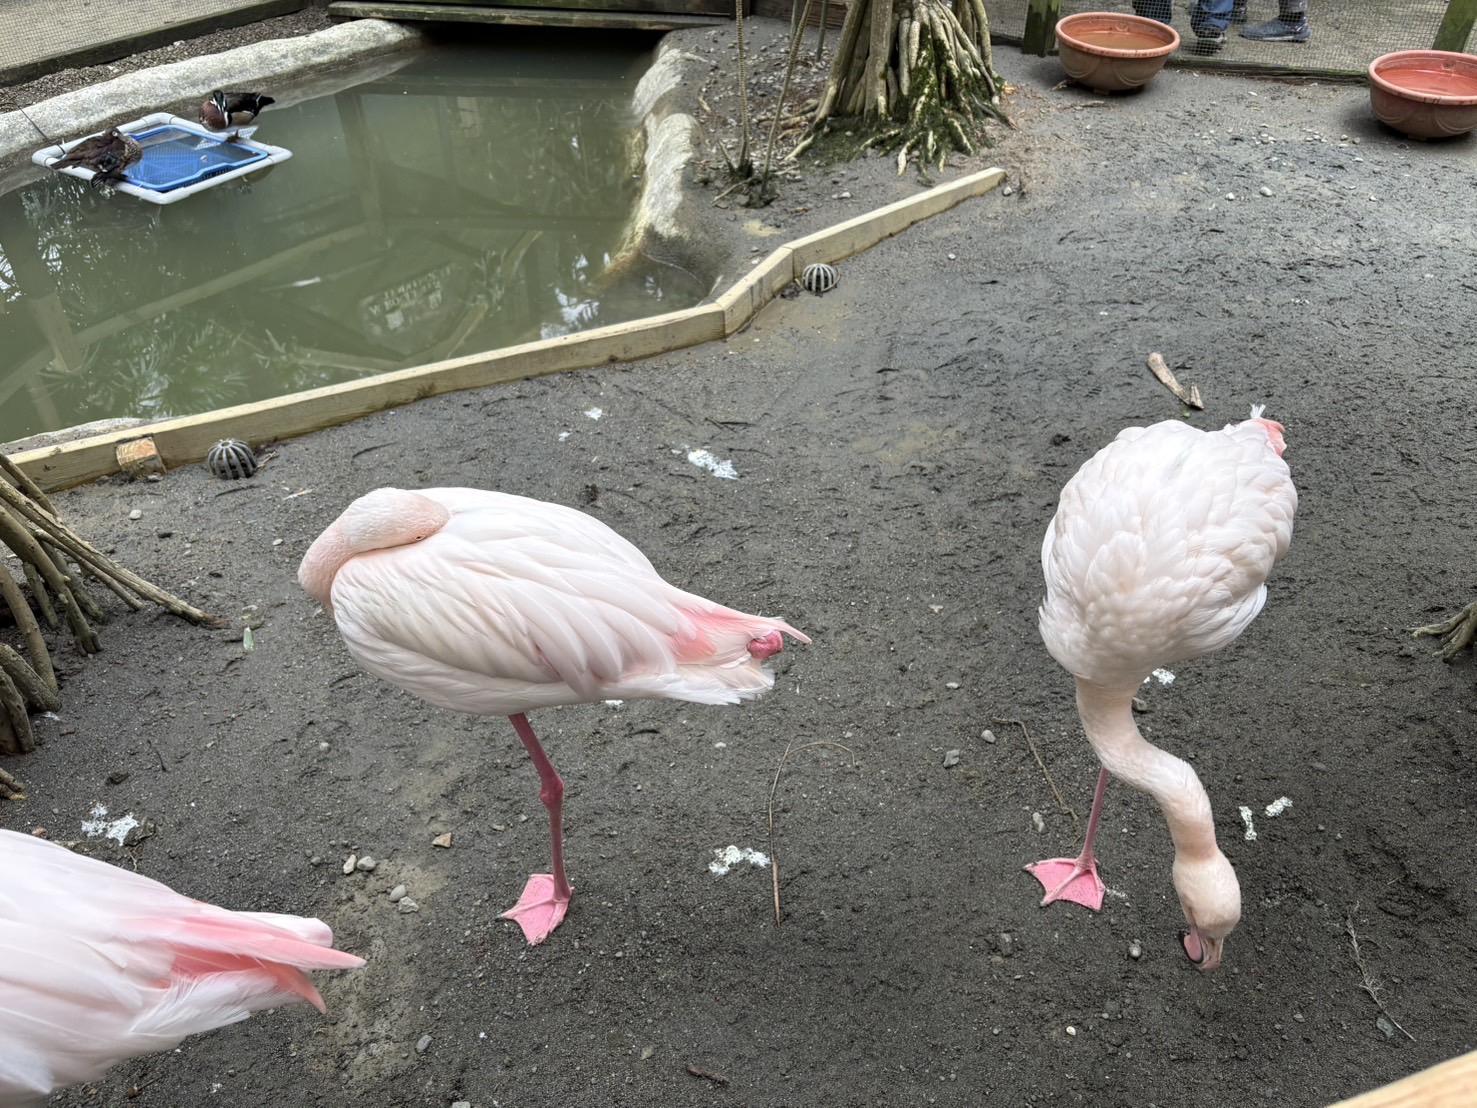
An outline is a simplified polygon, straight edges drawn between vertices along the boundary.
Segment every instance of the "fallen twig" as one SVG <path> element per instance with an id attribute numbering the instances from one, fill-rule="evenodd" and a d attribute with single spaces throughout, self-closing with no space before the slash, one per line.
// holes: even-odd
<path id="1" fill-rule="evenodd" d="M 1074 825 L 1080 830 L 1081 825 L 1079 816 L 1071 806 L 1067 805 L 1047 769 L 1031 736 L 1023 721 L 1015 719 L 994 718 L 991 722 L 1002 725 L 1012 724 L 1020 727 L 1029 747 L 1051 790 L 1061 810 L 1071 815 L 1074 821 Z"/>
<path id="2" fill-rule="evenodd" d="M 687 1072 L 693 1076 L 704 1079 L 720 1086 L 727 1086 L 730 1080 L 725 1076 L 709 1072 L 701 1069 L 691 1064 L 687 1066 Z"/>
<path id="3" fill-rule="evenodd" d="M 818 740 L 795 748 L 792 743 L 788 746 L 777 767 L 769 795 L 767 808 L 769 848 L 776 927 L 781 924 L 781 910 L 779 884 L 779 868 L 776 847 L 774 812 L 774 801 L 780 779 L 787 760 L 794 753 L 816 747 L 829 746 L 838 748 L 845 751 L 852 756 L 854 765 L 856 760 L 855 751 L 841 743 L 828 740 Z"/>
<path id="4" fill-rule="evenodd" d="M 1359 906 L 1356 902 L 1346 921 L 1346 931 L 1350 938 L 1353 956 L 1362 978 L 1360 988 L 1368 994 L 1379 1011 L 1398 1030 L 1412 1042 L 1417 1040 L 1396 1021 L 1385 1005 L 1381 993 L 1384 985 L 1372 973 L 1362 955 L 1352 918 L 1357 912 Z"/>
<path id="5" fill-rule="evenodd" d="M 1149 368 L 1159 381 L 1171 390 L 1177 398 L 1187 405 L 1198 410 L 1203 410 L 1204 406 L 1197 387 L 1192 385 L 1187 389 L 1179 383 L 1161 355 L 1155 352 L 1148 355 L 1147 363 Z"/>

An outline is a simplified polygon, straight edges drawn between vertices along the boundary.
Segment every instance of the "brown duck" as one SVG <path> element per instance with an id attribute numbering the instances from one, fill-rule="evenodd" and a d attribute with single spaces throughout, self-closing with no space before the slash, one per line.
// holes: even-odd
<path id="1" fill-rule="evenodd" d="M 101 183 L 118 183 L 125 179 L 123 171 L 140 161 L 144 150 L 136 139 L 114 127 L 100 134 L 85 139 L 60 158 L 49 163 L 50 168 L 58 170 L 70 167 L 78 167 L 93 170 L 93 176 L 88 183 L 95 188 Z"/>

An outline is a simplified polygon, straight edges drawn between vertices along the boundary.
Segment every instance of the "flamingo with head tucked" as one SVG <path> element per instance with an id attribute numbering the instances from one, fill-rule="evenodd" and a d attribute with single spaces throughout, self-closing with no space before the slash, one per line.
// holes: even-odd
<path id="1" fill-rule="evenodd" d="M 150 878 L 83 856 L 36 837 L 0 829 L 0 1108 L 40 1105 L 57 1088 L 101 1077 L 109 1067 L 127 1058 L 172 1048 L 188 1036 L 242 1020 L 257 1011 L 304 999 L 323 1012 L 325 1006 L 305 970 L 355 968 L 365 964 L 359 957 L 332 949 L 333 933 L 319 920 L 282 914 L 231 911 L 184 897 Z"/>
<path id="2" fill-rule="evenodd" d="M 1083 465 L 1064 488 L 1041 549 L 1048 594 L 1039 614 L 1039 630 L 1048 650 L 1076 679 L 1078 709 L 1085 732 L 1102 765 L 1082 851 L 1076 858 L 1053 858 L 1025 867 L 1044 884 L 1043 905 L 1067 899 L 1098 910 L 1105 890 L 1097 873 L 1094 842 L 1109 773 L 1153 795 L 1165 815 L 1176 852 L 1171 876 L 1190 930 L 1181 938 L 1187 955 L 1202 971 L 1220 965 L 1225 939 L 1240 920 L 1240 889 L 1233 867 L 1217 846 L 1209 798 L 1191 766 L 1147 742 L 1138 731 L 1131 708 L 1134 693 L 1155 669 L 1206 655 L 1230 643 L 1251 623 L 1267 599 L 1265 581 L 1290 544 L 1298 496 L 1283 457 L 1283 428 L 1254 409 L 1252 418 L 1209 434 L 1174 420 L 1126 430 Z"/>
<path id="3" fill-rule="evenodd" d="M 507 715 L 541 777 L 540 797 L 550 819 L 552 872 L 531 876 L 517 904 L 502 915 L 519 923 L 530 945 L 543 941 L 564 918 L 573 890 L 563 864 L 562 782 L 524 715 L 530 709 L 613 699 L 664 698 L 721 705 L 759 696 L 775 679 L 763 662 L 783 649 L 783 635 L 810 640 L 783 620 L 743 614 L 667 584 L 638 549 L 603 523 L 572 508 L 503 493 L 463 488 L 381 489 L 360 497 L 310 546 L 298 571 L 304 590 L 330 610 L 350 652 L 364 669 L 443 708 L 483 715 Z"/>

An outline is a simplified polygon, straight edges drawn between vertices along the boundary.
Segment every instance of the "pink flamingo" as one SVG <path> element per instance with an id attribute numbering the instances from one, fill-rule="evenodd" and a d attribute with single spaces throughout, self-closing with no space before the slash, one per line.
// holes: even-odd
<path id="1" fill-rule="evenodd" d="M 109 1067 L 127 1058 L 173 1048 L 187 1036 L 243 1020 L 256 1011 L 303 999 L 324 1011 L 323 1001 L 303 970 L 356 968 L 365 964 L 359 957 L 332 949 L 332 931 L 319 920 L 288 915 L 230 911 L 188 898 L 149 878 L 80 855 L 36 837 L 0 830 L 0 1104 L 6 1108 L 40 1104 L 56 1088 L 101 1077 Z"/>
<path id="2" fill-rule="evenodd" d="M 1131 703 L 1135 692 L 1156 668 L 1202 656 L 1229 644 L 1251 623 L 1266 601 L 1265 580 L 1289 547 L 1298 498 L 1286 463 L 1281 424 L 1264 419 L 1258 406 L 1250 419 L 1209 434 L 1174 420 L 1126 430 L 1082 466 L 1065 487 L 1041 548 L 1048 595 L 1039 613 L 1039 631 L 1051 655 L 1076 678 L 1078 713 L 1102 766 L 1080 855 L 1046 860 L 1027 866 L 1047 890 L 1041 906 L 1065 899 L 1099 910 L 1105 893 L 1092 850 L 1110 772 L 1154 796 L 1164 813 L 1175 849 L 1172 877 L 1189 929 L 1181 938 L 1190 960 L 1207 972 L 1221 963 L 1224 941 L 1240 919 L 1240 890 L 1234 870 L 1216 843 L 1210 800 L 1191 766 L 1144 740 L 1133 719 Z"/>
<path id="3" fill-rule="evenodd" d="M 572 892 L 563 864 L 562 782 L 523 713 L 540 707 L 615 699 L 666 698 L 709 704 L 733 703 L 763 694 L 775 679 L 762 662 L 783 649 L 783 633 L 807 643 L 809 639 L 782 620 L 746 615 L 681 590 L 664 581 L 640 551 L 606 525 L 575 509 L 503 493 L 457 488 L 412 491 L 384 488 L 360 497 L 309 547 L 298 572 L 303 588 L 331 612 L 350 652 L 364 669 L 443 708 L 483 715 L 507 715 L 541 777 L 541 800 L 550 818 L 552 873 L 531 875 L 519 901 L 501 917 L 517 921 L 530 945 L 543 941 L 564 918 Z"/>

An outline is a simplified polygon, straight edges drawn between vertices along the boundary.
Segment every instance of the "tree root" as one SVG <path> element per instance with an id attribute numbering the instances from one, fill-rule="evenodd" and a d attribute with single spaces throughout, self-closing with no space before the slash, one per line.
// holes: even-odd
<path id="1" fill-rule="evenodd" d="M 85 541 L 60 520 L 47 496 L 11 460 L 0 453 L 0 542 L 21 561 L 29 598 L 8 570 L 0 568 L 0 599 L 9 610 L 24 641 L 26 657 L 7 646 L 0 646 L 0 753 L 19 754 L 35 749 L 28 711 L 56 711 L 60 706 L 56 676 L 35 610 L 53 631 L 65 620 L 77 644 L 88 654 L 101 648 L 91 621 L 103 621 L 102 609 L 80 583 L 85 573 L 104 585 L 135 611 L 148 601 L 197 624 L 219 626 L 219 621 L 122 567 Z M 0 779 L 0 792 L 15 779 Z"/>

